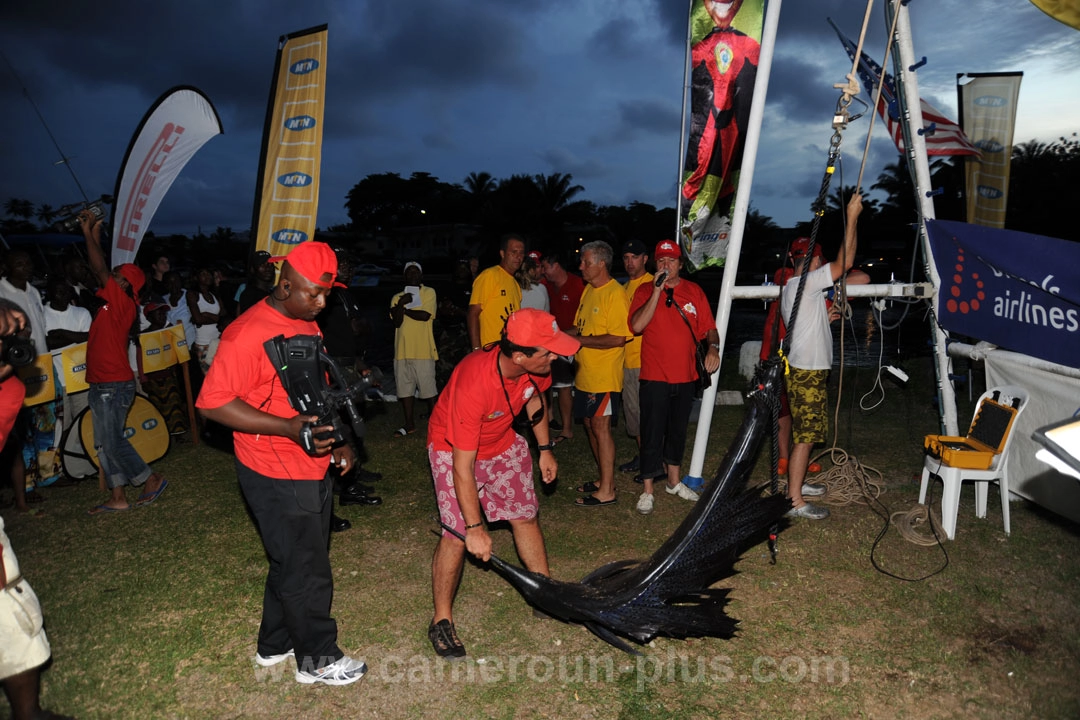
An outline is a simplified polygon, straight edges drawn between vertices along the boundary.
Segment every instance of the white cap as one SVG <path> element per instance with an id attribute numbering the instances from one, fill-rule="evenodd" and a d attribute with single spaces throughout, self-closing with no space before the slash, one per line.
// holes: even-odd
<path id="1" fill-rule="evenodd" d="M 408 271 L 412 267 L 416 267 L 418 271 L 423 272 L 421 265 L 415 261 L 409 261 L 404 265 L 403 273 Z"/>

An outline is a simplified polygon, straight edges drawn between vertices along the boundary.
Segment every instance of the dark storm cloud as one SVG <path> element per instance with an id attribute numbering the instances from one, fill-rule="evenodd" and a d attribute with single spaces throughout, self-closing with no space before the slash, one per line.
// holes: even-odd
<path id="1" fill-rule="evenodd" d="M 602 177 L 610 173 L 611 169 L 604 163 L 593 158 L 583 158 L 566 148 L 556 147 L 541 151 L 537 154 L 547 165 L 550 173 L 568 173 L 574 176 L 575 182 L 592 178 Z"/>
<path id="2" fill-rule="evenodd" d="M 120 162 L 135 126 L 155 98 L 174 85 L 196 85 L 210 97 L 222 119 L 226 134 L 209 142 L 185 169 L 155 216 L 154 231 L 173 224 L 189 233 L 193 225 L 247 227 L 278 36 L 324 23 L 330 26 L 320 225 L 344 222 L 343 197 L 368 173 L 428 171 L 446 181 L 459 182 L 471 171 L 486 170 L 501 178 L 516 173 L 571 173 L 589 200 L 607 204 L 639 200 L 663 206 L 674 201 L 688 4 L 674 0 L 626 0 L 596 4 L 568 0 L 521 4 L 499 0 L 446 0 L 442 3 L 341 0 L 230 2 L 226 0 L 100 0 L 92 4 L 67 0 L 0 3 L 0 49 L 15 67 L 89 195 L 111 193 Z M 837 90 L 851 64 L 824 17 L 831 16 L 845 33 L 857 39 L 865 4 L 851 0 L 787 1 L 782 9 L 751 203 L 783 224 L 802 218 L 820 179 Z M 1026 70 L 1020 105 L 1035 108 L 1059 72 L 1075 80 L 1080 33 L 1055 22 L 1023 0 L 922 0 L 911 8 L 916 57 L 927 55 L 930 62 L 918 72 L 920 88 L 936 107 L 955 118 L 955 72 Z M 0 62 L 0 101 L 9 130 L 0 136 L 0 202 L 15 196 L 54 206 L 76 200 L 76 187 L 44 128 L 10 72 Z M 1053 113 L 1028 112 L 1048 140 L 1065 133 L 1075 105 L 1060 88 L 1049 98 L 1059 103 Z M 884 164 L 897 159 L 888 138 L 877 128 L 864 185 L 872 184 Z M 879 2 L 871 15 L 866 50 L 879 60 L 885 48 L 884 14 Z M 844 139 L 846 163 L 861 152 L 868 117 L 852 124 Z M 1019 129 L 1018 142 L 1034 137 L 1035 130 Z"/>
<path id="3" fill-rule="evenodd" d="M 801 122 L 817 122 L 823 120 L 828 121 L 836 106 L 840 93 L 825 81 L 826 75 L 818 65 L 809 63 L 799 57 L 784 55 L 776 55 L 773 60 L 769 86 L 768 101 L 774 111 L 779 111 Z M 843 80 L 843 73 L 838 73 L 834 79 L 838 82 Z"/>

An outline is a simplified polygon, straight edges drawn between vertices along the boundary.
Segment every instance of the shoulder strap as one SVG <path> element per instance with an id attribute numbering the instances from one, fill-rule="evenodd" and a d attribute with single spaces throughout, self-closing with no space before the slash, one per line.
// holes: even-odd
<path id="1" fill-rule="evenodd" d="M 693 327 L 679 304 L 674 298 L 674 292 L 672 288 L 672 294 L 671 296 L 673 305 L 676 309 L 691 333 L 692 339 L 695 344 L 699 341 Z"/>

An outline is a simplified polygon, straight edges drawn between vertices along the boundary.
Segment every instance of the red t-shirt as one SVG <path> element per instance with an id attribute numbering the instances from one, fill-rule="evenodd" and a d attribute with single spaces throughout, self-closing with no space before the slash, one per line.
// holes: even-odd
<path id="1" fill-rule="evenodd" d="M 774 324 L 779 323 L 779 327 L 777 336 L 778 342 L 783 340 L 786 336 L 786 327 L 780 314 L 778 301 L 770 301 L 768 305 L 767 316 L 763 332 L 762 346 L 759 356 L 760 361 L 766 361 L 771 356 Z M 783 287 L 794 274 L 794 269 L 786 267 L 782 267 L 776 271 L 773 280 L 773 284 Z"/>
<path id="2" fill-rule="evenodd" d="M 265 302 L 260 302 L 232 322 L 222 334 L 217 353 L 207 375 L 196 403 L 199 408 L 211 409 L 221 407 L 237 398 L 262 411 L 279 417 L 290 418 L 299 414 L 290 405 L 288 397 L 262 344 L 275 336 L 321 335 L 317 323 L 288 318 Z M 323 480 L 332 457 L 328 454 L 320 457 L 311 457 L 294 441 L 286 437 L 260 435 L 234 431 L 235 456 L 246 466 L 258 473 L 276 479 L 307 480 Z"/>
<path id="3" fill-rule="evenodd" d="M 667 307 L 666 295 L 663 291 L 652 319 L 643 331 L 641 348 L 642 360 L 640 379 L 674 384 L 694 381 L 697 377 L 695 361 L 695 341 L 705 338 L 710 330 L 715 329 L 715 319 L 704 291 L 696 283 L 682 278 L 674 290 L 674 300 L 682 309 L 694 330 L 693 336 L 675 306 Z M 653 291 L 653 284 L 644 284 L 638 288 L 631 303 L 629 317 L 647 303 Z"/>
<path id="4" fill-rule="evenodd" d="M 584 289 L 584 282 L 581 277 L 572 273 L 568 273 L 566 282 L 558 289 L 544 278 L 542 282 L 548 292 L 551 314 L 555 317 L 560 329 L 564 331 L 574 327 L 577 312 Z"/>
<path id="5" fill-rule="evenodd" d="M 86 382 L 91 383 L 121 382 L 133 380 L 134 373 L 129 362 L 128 351 L 130 332 L 138 310 L 136 303 L 126 293 L 113 278 L 109 277 L 104 287 L 95 294 L 105 302 L 93 318 L 89 332 L 86 356 Z"/>
<path id="6" fill-rule="evenodd" d="M 14 373 L 0 383 L 0 449 L 2 449 L 17 417 L 25 397 L 25 385 Z"/>
<path id="7" fill-rule="evenodd" d="M 450 451 L 454 448 L 467 451 L 476 450 L 478 459 L 487 460 L 504 452 L 515 442 L 512 420 L 538 391 L 543 392 L 551 386 L 551 376 L 532 376 L 526 374 L 514 379 L 501 378 L 496 365 L 499 352 L 497 348 L 487 351 L 475 351 L 466 356 L 456 367 L 442 392 L 429 419 L 427 441 L 437 450 Z"/>

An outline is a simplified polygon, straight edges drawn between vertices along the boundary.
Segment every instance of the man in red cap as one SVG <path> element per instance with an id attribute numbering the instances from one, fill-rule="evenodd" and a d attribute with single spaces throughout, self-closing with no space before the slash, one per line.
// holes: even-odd
<path id="1" fill-rule="evenodd" d="M 792 417 L 793 443 L 788 464 L 788 494 L 793 506 L 789 516 L 816 520 L 825 519 L 830 514 L 828 509 L 805 501 L 804 496 L 817 496 L 825 493 L 825 486 L 816 484 L 804 484 L 813 444 L 826 441 L 828 429 L 827 415 L 828 377 L 833 358 L 833 345 L 829 322 L 829 311 L 822 293 L 843 277 L 852 268 L 857 247 L 857 221 L 862 209 L 862 196 L 854 192 L 847 206 L 847 221 L 844 243 L 833 262 L 825 264 L 817 246 L 806 264 L 809 242 L 794 241 L 791 250 L 795 273 L 781 291 L 780 308 L 784 323 L 789 327 L 788 358 L 790 369 L 786 379 L 786 389 Z M 794 328 L 790 323 L 799 287 L 805 283 Z M 863 272 L 856 271 L 847 278 L 847 283 L 866 283 L 869 279 Z"/>
<path id="2" fill-rule="evenodd" d="M 556 356 L 573 356 L 581 346 L 577 340 L 560 331 L 553 315 L 534 309 L 522 309 L 510 314 L 500 343 L 483 352 L 472 352 L 458 364 L 438 400 L 428 424 L 428 453 L 441 523 L 465 537 L 464 542 L 445 529 L 437 545 L 432 562 L 434 615 L 427 632 L 437 655 L 450 659 L 465 657 L 466 652 L 453 624 L 452 607 L 467 551 L 484 562 L 490 560 L 492 543 L 483 521 L 509 521 L 518 555 L 529 571 L 549 575 L 546 551 L 537 516 L 538 505 L 533 484 L 532 460 L 526 439 L 514 429 L 514 419 L 524 409 L 538 444 L 542 482 L 549 483 L 556 478 L 558 467 L 550 437 L 544 394 L 550 385 L 551 364 Z"/>
<path id="3" fill-rule="evenodd" d="M 78 217 L 86 240 L 89 265 L 101 287 L 96 296 L 105 302 L 92 320 L 87 343 L 85 376 L 89 387 L 88 398 L 93 426 L 95 449 L 101 473 L 111 493 L 110 498 L 88 512 L 93 515 L 125 511 L 131 508 L 125 493 L 125 485 L 144 487 L 134 506 L 147 505 L 155 501 L 167 487 L 167 479 L 150 469 L 125 436 L 126 416 L 135 396 L 135 381 L 128 354 L 131 335 L 139 330 L 138 296 L 146 281 L 145 272 L 133 264 L 121 264 L 110 273 L 101 245 L 102 221 L 88 211 L 83 211 Z"/>
<path id="4" fill-rule="evenodd" d="M 654 480 L 664 480 L 667 493 L 692 502 L 700 496 L 681 481 L 681 463 L 685 448 L 689 418 L 695 394 L 696 367 L 695 356 L 697 342 L 707 338 L 710 346 L 704 365 L 711 374 L 719 368 L 719 339 L 713 314 L 707 298 L 700 286 L 679 276 L 683 263 L 680 246 L 672 240 L 663 240 L 657 244 L 654 255 L 657 270 L 654 282 L 638 287 L 630 306 L 630 329 L 641 338 L 641 366 L 639 386 L 641 429 L 640 477 L 644 483 L 644 491 L 638 498 L 637 509 L 640 514 L 651 514 L 654 504 Z"/>
<path id="5" fill-rule="evenodd" d="M 301 445 L 301 433 L 319 418 L 295 413 L 263 344 L 276 336 L 321 335 L 314 318 L 323 310 L 337 273 L 337 257 L 327 244 L 311 241 L 298 245 L 284 260 L 279 281 L 265 301 L 257 303 L 226 328 L 196 404 L 203 416 L 233 429 L 237 473 L 241 490 L 255 520 L 270 563 L 255 662 L 264 668 L 295 658 L 297 683 L 343 685 L 358 681 L 366 672 L 366 664 L 345 655 L 337 644 L 337 624 L 330 614 L 333 591 L 333 578 L 328 553 L 333 491 L 329 467 L 332 461 L 343 474 L 354 470 L 355 456 L 349 443 L 335 445 L 332 437 L 319 438 L 333 426 L 313 426 L 315 452 L 309 455 Z"/>

